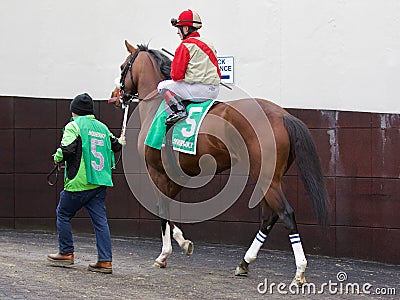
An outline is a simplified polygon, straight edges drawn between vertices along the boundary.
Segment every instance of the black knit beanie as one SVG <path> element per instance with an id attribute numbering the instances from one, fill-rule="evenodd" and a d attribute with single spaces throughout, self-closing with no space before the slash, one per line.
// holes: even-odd
<path id="1" fill-rule="evenodd" d="M 70 105 L 70 108 L 71 112 L 81 116 L 94 114 L 93 101 L 91 97 L 86 93 L 78 95 L 73 99 L 73 100 Z"/>

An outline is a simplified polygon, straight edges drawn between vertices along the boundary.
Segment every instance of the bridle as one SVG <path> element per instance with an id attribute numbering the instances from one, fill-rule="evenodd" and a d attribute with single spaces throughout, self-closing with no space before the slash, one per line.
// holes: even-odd
<path id="1" fill-rule="evenodd" d="M 119 82 L 116 82 L 117 88 L 122 92 L 119 96 L 123 105 L 125 105 L 130 102 L 138 102 L 143 99 L 139 98 L 137 88 L 134 82 L 133 77 L 132 70 L 132 66 L 140 51 L 140 49 L 137 49 L 131 56 L 128 62 L 123 69 L 121 73 L 121 77 Z M 135 91 L 133 95 L 125 91 L 125 83 L 126 77 L 128 73 L 129 73 L 133 88 L 135 89 Z"/>
<path id="2" fill-rule="evenodd" d="M 149 100 L 153 97 L 150 97 L 140 98 L 138 93 L 138 89 L 134 81 L 132 71 L 132 67 L 136 58 L 141 51 L 139 47 L 133 54 L 132 52 L 128 62 L 122 70 L 120 80 L 116 79 L 116 87 L 118 91 L 115 97 L 109 100 L 109 104 L 115 102 L 114 98 L 121 103 L 122 108 L 124 111 L 124 116 L 122 126 L 121 134 L 120 138 L 125 139 L 127 120 L 128 120 L 129 104 L 132 102 L 139 102 L 143 100 Z M 125 80 L 129 72 L 130 79 L 132 84 L 132 88 L 134 92 L 133 95 L 125 91 Z M 159 95 L 158 94 L 157 90 L 155 90 L 155 94 Z"/>

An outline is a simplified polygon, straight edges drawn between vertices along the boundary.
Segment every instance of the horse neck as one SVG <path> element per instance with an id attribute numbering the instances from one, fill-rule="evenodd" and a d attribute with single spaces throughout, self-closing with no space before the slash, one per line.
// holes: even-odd
<path id="1" fill-rule="evenodd" d="M 141 52 L 137 59 L 141 58 L 140 59 L 140 66 L 138 74 L 136 79 L 138 91 L 139 98 L 143 98 L 142 99 L 139 105 L 139 111 L 141 123 L 141 129 L 139 139 L 143 139 L 143 143 L 145 138 L 156 113 L 161 102 L 162 98 L 157 91 L 157 86 L 160 81 L 164 79 L 155 61 L 148 52 Z"/>
<path id="2" fill-rule="evenodd" d="M 147 100 L 142 100 L 139 105 L 139 110 L 141 125 L 141 134 L 143 131 L 146 135 L 148 131 L 156 113 L 162 101 L 162 96 L 157 93 L 158 94 L 154 97 Z"/>
<path id="3" fill-rule="evenodd" d="M 137 84 L 137 89 L 139 97 L 144 99 L 153 98 L 157 93 L 157 85 L 163 78 L 159 69 L 156 63 L 152 57 L 149 53 L 145 51 L 141 51 L 137 58 L 137 62 L 139 66 L 138 71 L 134 77 Z"/>

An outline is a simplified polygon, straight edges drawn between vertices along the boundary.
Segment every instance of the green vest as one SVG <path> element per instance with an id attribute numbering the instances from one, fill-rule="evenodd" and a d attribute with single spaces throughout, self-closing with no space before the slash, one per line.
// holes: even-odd
<path id="1" fill-rule="evenodd" d="M 85 115 L 80 117 L 75 117 L 74 120 L 78 125 L 82 142 L 82 154 L 86 171 L 87 183 L 108 186 L 113 186 L 111 169 L 115 167 L 114 155 L 111 149 L 110 133 L 106 125 L 93 118 L 87 118 Z"/>

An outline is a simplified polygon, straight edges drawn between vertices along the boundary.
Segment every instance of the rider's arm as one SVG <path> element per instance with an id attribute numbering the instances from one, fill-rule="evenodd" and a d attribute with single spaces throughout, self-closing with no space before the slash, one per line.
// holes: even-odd
<path id="1" fill-rule="evenodd" d="M 190 58 L 190 54 L 188 49 L 183 43 L 176 49 L 174 58 L 171 64 L 171 76 L 172 80 L 177 81 L 183 80 L 185 77 L 185 75 L 188 64 Z"/>

